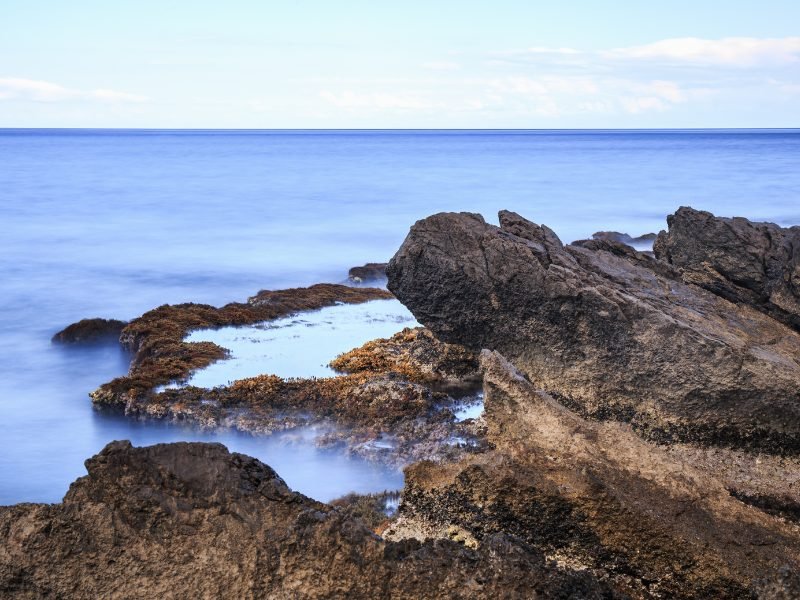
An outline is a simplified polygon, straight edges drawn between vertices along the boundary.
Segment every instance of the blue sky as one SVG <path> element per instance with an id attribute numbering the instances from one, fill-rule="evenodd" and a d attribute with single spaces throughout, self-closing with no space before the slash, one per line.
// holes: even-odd
<path id="1" fill-rule="evenodd" d="M 0 127 L 385 128 L 419 127 L 514 128 L 627 127 L 800 127 L 800 7 L 799 1 L 530 1 L 308 1 L 167 1 L 0 0 Z"/>

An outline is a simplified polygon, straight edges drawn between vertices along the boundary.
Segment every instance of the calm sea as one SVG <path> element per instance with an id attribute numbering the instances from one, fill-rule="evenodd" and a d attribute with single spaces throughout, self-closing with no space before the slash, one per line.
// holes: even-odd
<path id="1" fill-rule="evenodd" d="M 129 319 L 158 304 L 193 301 L 217 304 L 243 299 L 257 290 L 343 280 L 350 265 L 389 259 L 414 221 L 437 211 L 473 211 L 495 222 L 498 209 L 508 208 L 553 228 L 566 242 L 611 228 L 635 235 L 664 228 L 664 217 L 682 205 L 787 225 L 800 223 L 800 130 L 574 131 L 244 131 L 0 130 L 0 461 L 0 503 L 59 500 L 72 480 L 85 472 L 81 462 L 113 439 L 128 438 L 139 444 L 182 439 L 214 439 L 267 461 L 294 487 L 324 500 L 352 489 L 363 491 L 399 487 L 403 476 L 361 462 L 304 447 L 287 452 L 280 443 L 234 434 L 211 435 L 180 427 L 131 422 L 93 412 L 86 392 L 126 370 L 127 358 L 114 348 L 68 349 L 50 345 L 50 335 L 76 319 L 96 316 Z"/>

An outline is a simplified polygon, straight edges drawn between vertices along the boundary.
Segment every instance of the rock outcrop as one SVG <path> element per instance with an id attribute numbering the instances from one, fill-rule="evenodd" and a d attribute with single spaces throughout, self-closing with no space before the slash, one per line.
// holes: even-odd
<path id="1" fill-rule="evenodd" d="M 734 302 L 747 304 L 800 330 L 800 227 L 783 228 L 771 223 L 756 223 L 740 217 L 723 218 L 687 207 L 681 207 L 676 213 L 667 217 L 668 230 L 660 233 L 654 247 L 656 257 L 680 269 L 684 281 L 695 284 Z"/>
<path id="2" fill-rule="evenodd" d="M 5 598 L 387 598 L 430 598 L 453 597 L 488 598 L 608 598 L 611 592 L 589 573 L 576 572 L 546 563 L 542 554 L 514 537 L 503 534 L 487 535 L 477 551 L 448 540 L 387 542 L 348 514 L 291 491 L 273 470 L 253 458 L 233 453 L 218 444 L 180 443 L 134 448 L 127 442 L 114 442 L 86 463 L 88 475 L 74 482 L 61 505 L 23 504 L 0 508 L 0 595 Z"/>
<path id="3" fill-rule="evenodd" d="M 74 344 L 79 343 L 96 343 L 106 341 L 117 341 L 123 329 L 127 324 L 125 321 L 111 319 L 97 318 L 91 318 L 81 320 L 68 326 L 54 335 L 51 340 L 56 343 Z"/>
<path id="4" fill-rule="evenodd" d="M 507 211 L 500 212 L 500 228 L 486 223 L 478 214 L 442 213 L 417 222 L 387 269 L 389 289 L 441 340 L 477 350 L 486 348 L 500 351 L 534 383 L 574 410 L 595 418 L 629 421 L 647 438 L 666 442 L 680 440 L 757 449 L 775 453 L 800 454 L 800 334 L 749 306 L 738 305 L 697 286 L 685 283 L 673 267 L 629 249 L 613 251 L 597 246 L 563 245 L 553 231 Z M 601 245 L 615 242 L 589 241 Z"/>
<path id="5" fill-rule="evenodd" d="M 384 533 L 391 538 L 457 535 L 480 546 L 484 537 L 501 532 L 517 536 L 563 565 L 585 569 L 612 586 L 616 593 L 640 598 L 746 598 L 757 580 L 767 579 L 764 590 L 785 586 L 800 564 L 800 531 L 794 524 L 740 502 L 726 488 L 714 467 L 690 464 L 668 448 L 643 441 L 628 424 L 589 421 L 564 408 L 552 396 L 534 386 L 497 352 L 483 351 L 481 358 L 485 376 L 485 416 L 494 450 L 446 466 L 423 462 L 408 469 L 399 520 Z M 798 469 L 799 462 L 785 465 L 784 476 Z"/>

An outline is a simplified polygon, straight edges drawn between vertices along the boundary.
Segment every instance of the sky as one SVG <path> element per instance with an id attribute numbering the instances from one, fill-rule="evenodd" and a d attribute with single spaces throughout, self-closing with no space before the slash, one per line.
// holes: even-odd
<path id="1" fill-rule="evenodd" d="M 0 127 L 241 128 L 605 128 L 800 127 L 800 0 L 587 0 L 395 1 L 318 0 L 252 1 L 0 0 Z"/>

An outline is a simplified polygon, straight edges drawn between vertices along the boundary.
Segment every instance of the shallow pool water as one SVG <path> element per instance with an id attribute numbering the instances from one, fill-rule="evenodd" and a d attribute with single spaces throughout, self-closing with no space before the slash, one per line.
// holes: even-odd
<path id="1" fill-rule="evenodd" d="M 274 374 L 284 378 L 299 377 L 331 377 L 337 373 L 327 365 L 336 356 L 377 338 L 389 337 L 406 327 L 415 327 L 419 325 L 410 312 L 396 299 L 372 301 L 360 304 L 340 304 L 315 311 L 300 313 L 276 320 L 243 327 L 230 327 L 194 331 L 185 339 L 190 342 L 209 341 L 231 351 L 231 356 L 193 374 L 187 384 L 209 388 L 225 385 L 232 381 L 262 374 Z"/>

